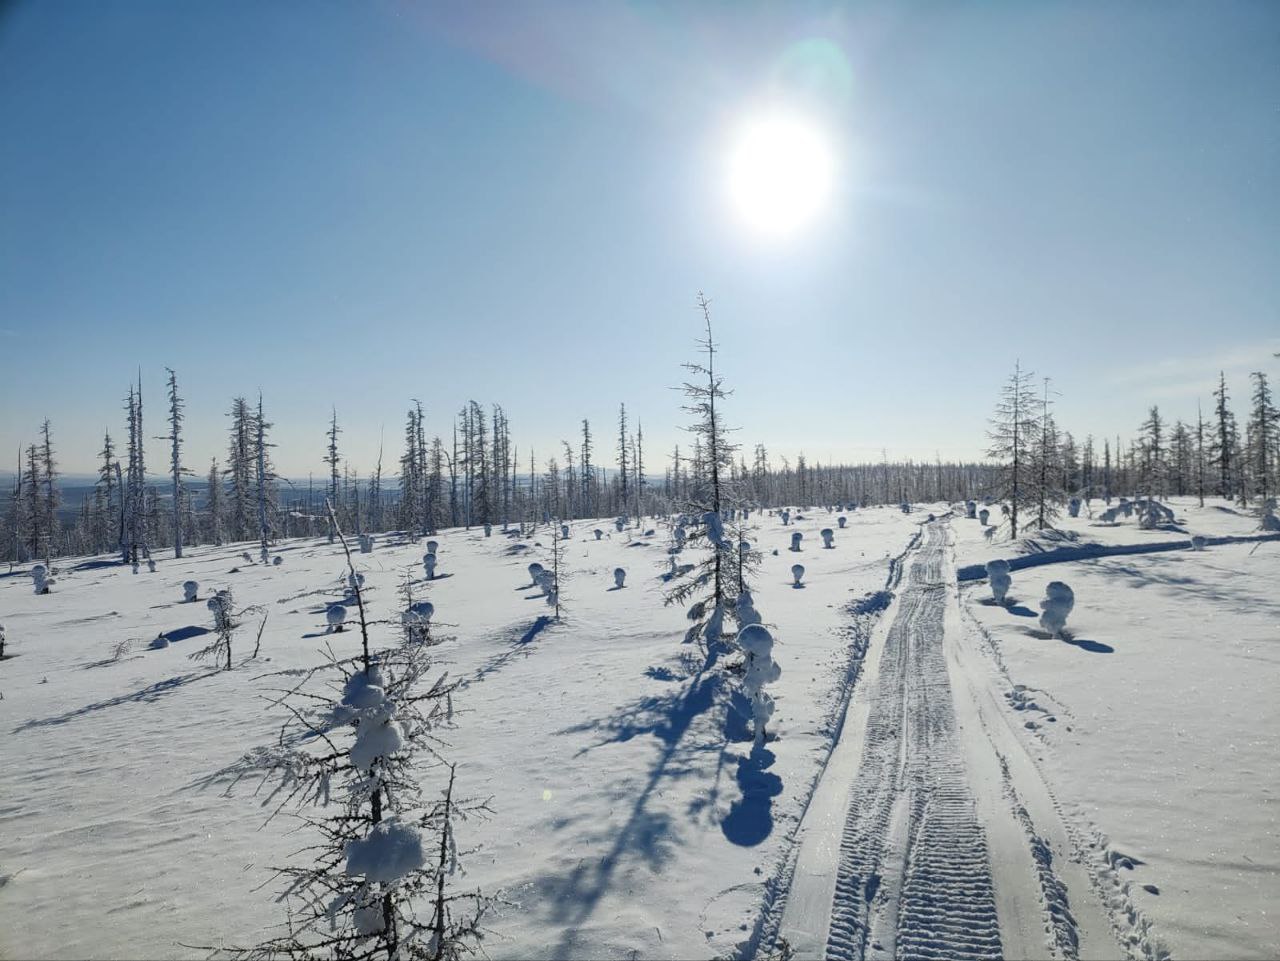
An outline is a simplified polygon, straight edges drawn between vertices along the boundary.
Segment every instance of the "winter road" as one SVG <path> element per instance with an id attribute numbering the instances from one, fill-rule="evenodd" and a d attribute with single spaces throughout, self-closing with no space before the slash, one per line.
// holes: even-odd
<path id="1" fill-rule="evenodd" d="M 802 824 L 797 859 L 778 932 L 799 958 L 856 959 L 939 959 L 1115 957 L 1124 954 L 1051 793 L 1021 741 L 1003 716 L 982 654 L 965 634 L 958 611 L 947 521 L 929 523 L 926 540 L 913 559 L 887 628 L 878 633 L 836 746 Z"/>

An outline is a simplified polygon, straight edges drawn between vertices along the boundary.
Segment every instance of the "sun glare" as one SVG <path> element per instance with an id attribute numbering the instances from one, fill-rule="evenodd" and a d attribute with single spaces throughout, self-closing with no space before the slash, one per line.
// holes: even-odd
<path id="1" fill-rule="evenodd" d="M 731 204 L 743 223 L 757 233 L 770 237 L 786 237 L 815 219 L 831 196 L 835 164 L 832 149 L 821 129 L 801 116 L 778 112 L 753 117 L 743 124 L 733 142 L 729 153 L 727 187 Z"/>

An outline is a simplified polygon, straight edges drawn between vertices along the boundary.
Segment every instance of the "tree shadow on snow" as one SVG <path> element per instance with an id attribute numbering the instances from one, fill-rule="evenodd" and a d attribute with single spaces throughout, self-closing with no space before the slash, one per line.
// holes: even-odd
<path id="1" fill-rule="evenodd" d="M 542 615 L 535 618 L 531 624 L 523 630 L 516 628 L 509 633 L 507 640 L 507 649 L 492 657 L 464 682 L 468 684 L 483 681 L 487 676 L 500 670 L 519 654 L 527 656 L 533 652 L 527 649 L 537 638 L 542 631 L 553 622 L 554 618 L 549 615 Z"/>
<path id="2" fill-rule="evenodd" d="M 1106 654 L 1115 653 L 1115 648 L 1107 644 L 1091 640 L 1073 637 L 1071 634 L 1064 633 L 1062 637 L 1063 642 L 1080 648 L 1091 653 Z"/>
<path id="3" fill-rule="evenodd" d="M 1036 613 L 1030 609 L 1022 605 L 1013 604 L 1006 607 L 1008 612 L 1016 616 L 1027 618 L 1033 618 L 1037 617 Z"/>
<path id="4" fill-rule="evenodd" d="M 765 748 L 754 745 L 749 755 L 738 757 L 736 779 L 742 793 L 740 799 L 735 801 L 720 827 L 727 840 L 736 845 L 749 847 L 757 845 L 769 837 L 774 825 L 772 811 L 773 798 L 780 794 L 783 786 L 781 778 L 768 770 L 775 762 L 775 755 Z"/>
<path id="5" fill-rule="evenodd" d="M 163 632 L 165 638 L 171 642 L 177 642 L 186 640 L 211 633 L 209 628 L 202 627 L 195 625 L 190 625 L 171 631 Z"/>
<path id="6" fill-rule="evenodd" d="M 629 861 L 641 861 L 654 871 L 661 870 L 679 841 L 671 814 L 649 810 L 649 805 L 667 780 L 695 775 L 698 756 L 715 751 L 719 756 L 716 786 L 725 755 L 722 743 L 682 744 L 694 721 L 724 700 L 718 696 L 726 678 L 705 664 L 680 689 L 642 698 L 611 717 L 586 721 L 555 733 L 562 735 L 596 731 L 603 737 L 577 752 L 577 756 L 604 745 L 628 742 L 639 735 L 651 735 L 658 743 L 658 755 L 633 803 L 627 821 L 612 836 L 612 843 L 602 858 L 583 858 L 567 877 L 558 871 L 539 882 L 550 904 L 551 921 L 565 929 L 551 956 L 566 957 L 582 953 L 577 950 L 578 929 L 583 927 L 613 883 L 614 874 Z M 698 800 L 688 813 L 693 817 L 708 806 L 714 808 L 719 788 L 713 785 L 708 797 Z"/>
<path id="7" fill-rule="evenodd" d="M 112 707 L 130 703 L 152 703 L 176 692 L 191 683 L 214 676 L 221 672 L 219 668 L 208 668 L 201 670 L 175 676 L 152 684 L 137 691 L 86 705 L 80 708 L 47 718 L 30 720 L 14 729 L 14 735 L 30 729 L 54 726 Z"/>

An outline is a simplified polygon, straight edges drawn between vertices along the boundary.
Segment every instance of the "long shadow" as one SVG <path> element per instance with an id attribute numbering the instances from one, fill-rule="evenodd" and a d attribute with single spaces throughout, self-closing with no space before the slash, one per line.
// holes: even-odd
<path id="1" fill-rule="evenodd" d="M 1034 611 L 1022 605 L 1008 605 L 1007 610 L 1016 616 L 1033 618 L 1037 616 Z"/>
<path id="2" fill-rule="evenodd" d="M 527 649 L 537 638 L 540 633 L 555 620 L 549 615 L 540 615 L 525 629 L 517 635 L 514 630 L 509 637 L 507 650 L 492 657 L 467 680 L 467 684 L 480 682 L 490 675 L 500 670 L 515 657 L 522 654 L 526 656 L 532 652 Z"/>
<path id="3" fill-rule="evenodd" d="M 1069 636 L 1065 636 L 1061 639 L 1066 643 L 1080 648 L 1091 653 L 1108 654 L 1115 652 L 1115 648 L 1104 643 L 1086 639 L 1074 638 Z"/>
<path id="4" fill-rule="evenodd" d="M 545 881 L 552 900 L 551 921 L 566 928 L 551 957 L 574 956 L 578 932 L 610 889 L 615 871 L 630 857 L 642 859 L 655 872 L 667 863 L 678 841 L 670 814 L 648 811 L 648 804 L 661 784 L 669 778 L 686 777 L 694 773 L 693 756 L 683 757 L 680 744 L 696 719 L 715 706 L 723 678 L 705 664 L 682 690 L 642 699 L 612 718 L 584 722 L 556 733 L 565 734 L 599 730 L 607 735 L 578 754 L 609 744 L 625 742 L 643 733 L 657 738 L 661 749 L 623 827 L 618 831 L 608 852 L 601 859 L 581 860 L 568 877 L 554 876 Z M 694 751 L 716 751 L 724 762 L 722 745 L 709 745 Z M 716 788 L 711 798 L 699 804 L 693 814 L 709 805 L 714 808 Z"/>
<path id="5" fill-rule="evenodd" d="M 172 631 L 163 632 L 165 637 L 169 642 L 176 642 L 181 641 L 211 633 L 211 629 L 194 625 L 191 625 Z"/>
<path id="6" fill-rule="evenodd" d="M 77 709 L 47 718 L 28 721 L 14 729 L 13 734 L 32 729 L 54 726 L 109 708 L 129 703 L 152 703 L 174 693 L 190 683 L 213 676 L 221 672 L 219 668 L 210 668 L 176 676 L 155 683 L 132 693 L 89 704 Z"/>
<path id="7" fill-rule="evenodd" d="M 110 560 L 97 560 L 85 561 L 75 565 L 70 569 L 74 571 L 90 571 L 108 568 L 123 567 L 123 563 L 118 559 Z"/>
<path id="8" fill-rule="evenodd" d="M 781 793 L 783 785 L 780 777 L 768 770 L 774 762 L 776 756 L 765 748 L 753 745 L 751 754 L 739 758 L 736 779 L 742 793 L 741 798 L 732 805 L 729 813 L 721 823 L 722 833 L 732 844 L 749 847 L 757 845 L 769 837 L 773 830 L 772 799 Z"/>

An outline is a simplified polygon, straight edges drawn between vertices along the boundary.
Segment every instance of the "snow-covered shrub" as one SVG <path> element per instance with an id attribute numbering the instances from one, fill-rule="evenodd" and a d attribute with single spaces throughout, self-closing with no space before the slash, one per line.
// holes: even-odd
<path id="1" fill-rule="evenodd" d="M 372 535 L 361 533 L 357 538 L 360 552 L 365 554 L 372 553 L 374 544 L 374 539 Z"/>
<path id="2" fill-rule="evenodd" d="M 1203 535 L 1194 535 L 1191 539 L 1191 546 L 1194 551 L 1204 551 L 1207 543 L 1207 538 Z"/>
<path id="3" fill-rule="evenodd" d="M 253 563 L 253 559 L 251 554 L 247 551 L 241 553 L 241 558 L 247 563 Z"/>
<path id="4" fill-rule="evenodd" d="M 363 573 L 352 570 L 347 574 L 347 593 L 348 597 L 354 597 L 359 589 L 363 588 L 365 580 Z"/>
<path id="5" fill-rule="evenodd" d="M 183 583 L 184 598 L 184 602 L 193 602 L 198 600 L 199 583 L 194 580 L 188 580 Z"/>
<path id="6" fill-rule="evenodd" d="M 966 518 L 970 519 L 974 519 L 976 515 L 976 510 L 977 506 L 975 501 L 969 500 L 965 502 Z"/>
<path id="7" fill-rule="evenodd" d="M 170 646 L 170 642 L 166 635 L 161 631 L 149 644 L 149 648 L 155 650 L 168 648 Z"/>
<path id="8" fill-rule="evenodd" d="M 1073 518 L 1078 518 L 1081 506 L 1081 499 L 1078 497 L 1072 497 L 1068 504 L 1068 508 L 1069 516 Z"/>
<path id="9" fill-rule="evenodd" d="M 492 532 L 492 524 L 487 521 L 484 525 L 484 535 L 486 538 L 491 536 Z"/>
<path id="10" fill-rule="evenodd" d="M 478 892 L 460 893 L 454 887 L 459 853 L 454 831 L 459 819 L 488 811 L 487 804 L 456 799 L 454 768 L 439 758 L 435 729 L 449 723 L 453 686 L 441 678 L 429 685 L 420 684 L 430 667 L 426 646 L 410 645 L 369 653 L 367 627 L 361 622 L 366 651 L 354 669 L 350 660 L 333 659 L 307 676 L 328 680 L 331 694 L 295 691 L 287 735 L 280 747 L 267 755 L 248 755 L 241 765 L 267 779 L 279 778 L 300 813 L 314 806 L 337 805 L 337 811 L 310 820 L 319 828 L 315 846 L 307 849 L 307 862 L 281 870 L 291 904 L 285 932 L 254 948 L 232 950 L 234 957 L 308 961 L 316 957 L 406 961 L 452 961 L 473 954 L 480 939 L 479 918 L 490 902 Z"/>
<path id="11" fill-rule="evenodd" d="M 156 561 L 152 558 L 148 557 L 146 562 L 150 573 L 156 573 Z"/>
<path id="12" fill-rule="evenodd" d="M 774 701 L 764 690 L 766 685 L 776 682 L 781 676 L 780 667 L 772 660 L 773 636 L 759 621 L 745 626 L 738 634 L 738 643 L 746 655 L 743 691 L 751 705 L 754 724 L 754 741 L 757 746 L 763 746 L 767 736 L 766 726 L 774 713 Z"/>
<path id="13" fill-rule="evenodd" d="M 48 577 L 48 571 L 44 564 L 36 564 L 31 569 L 30 573 L 33 583 L 33 589 L 35 594 L 40 595 L 49 594 L 54 581 Z"/>
<path id="14" fill-rule="evenodd" d="M 790 550 L 796 552 L 801 551 L 801 542 L 803 538 L 803 534 L 799 531 L 796 531 L 791 534 L 791 539 Z"/>
<path id="15" fill-rule="evenodd" d="M 284 560 L 283 556 L 279 555 L 275 555 L 272 559 L 272 566 L 281 566 Z"/>
<path id="16" fill-rule="evenodd" d="M 427 642 L 430 638 L 430 625 L 434 612 L 434 605 L 429 601 L 410 601 L 401 615 L 401 620 L 406 640 L 417 643 Z"/>
<path id="17" fill-rule="evenodd" d="M 439 543 L 435 540 L 428 540 L 426 547 L 428 553 L 434 554 L 438 554 Z"/>
<path id="18" fill-rule="evenodd" d="M 784 526 L 789 525 L 791 516 L 789 510 L 783 510 L 780 514 L 781 519 Z"/>
<path id="19" fill-rule="evenodd" d="M 570 536 L 569 531 L 569 527 L 567 524 L 563 524 L 560 526 L 561 538 L 567 538 Z"/>
<path id="20" fill-rule="evenodd" d="M 794 580 L 793 587 L 800 587 L 802 586 L 801 582 L 805 572 L 804 566 L 800 564 L 793 564 L 791 570 Z"/>
<path id="21" fill-rule="evenodd" d="M 347 610 L 345 606 L 341 604 L 332 604 L 327 608 L 326 613 L 327 632 L 343 632 L 344 626 L 347 615 Z"/>
<path id="22" fill-rule="evenodd" d="M 623 588 L 625 585 L 626 572 L 624 568 L 618 567 L 613 571 L 616 588 Z"/>
<path id="23" fill-rule="evenodd" d="M 434 553 L 429 553 L 424 556 L 424 569 L 428 579 L 434 579 L 437 565 L 437 555 Z"/>
<path id="24" fill-rule="evenodd" d="M 1053 581 L 1047 585 L 1045 598 L 1040 604 L 1043 613 L 1040 618 L 1040 626 L 1052 636 L 1060 635 L 1074 606 L 1074 594 L 1069 586 L 1059 581 Z"/>
<path id="25" fill-rule="evenodd" d="M 601 540 L 603 536 L 603 531 L 598 528 L 593 530 L 594 537 L 597 541 Z"/>
<path id="26" fill-rule="evenodd" d="M 900 505 L 900 509 L 902 513 L 907 514 L 911 513 L 911 507 L 909 503 L 903 500 Z"/>
<path id="27" fill-rule="evenodd" d="M 540 578 L 544 569 L 542 563 L 534 562 L 529 564 L 527 569 L 532 583 L 536 585 L 540 582 Z"/>
<path id="28" fill-rule="evenodd" d="M 687 537 L 686 528 L 683 526 L 677 526 L 672 533 L 675 539 L 677 551 L 683 550 Z"/>
<path id="29" fill-rule="evenodd" d="M 1113 524 L 1117 522 L 1119 511 L 1119 507 L 1109 507 L 1099 515 L 1099 519 L 1102 523 Z"/>
<path id="30" fill-rule="evenodd" d="M 978 518 L 981 525 L 986 526 L 988 523 L 990 512 L 988 509 L 984 508 L 978 512 Z"/>
<path id="31" fill-rule="evenodd" d="M 236 611 L 233 593 L 229 588 L 220 590 L 207 600 L 206 605 L 213 615 L 215 639 L 207 646 L 191 654 L 190 659 L 201 660 L 207 657 L 223 659 L 223 669 L 230 670 L 232 665 L 232 642 L 235 629 L 239 626 L 240 618 L 249 613 L 263 613 L 264 618 L 258 632 L 258 639 L 260 644 L 262 630 L 266 621 L 265 615 L 262 608 L 254 606 Z M 257 648 L 252 656 L 257 657 Z"/>
<path id="32" fill-rule="evenodd" d="M 841 515 L 837 517 L 838 526 L 841 530 L 845 528 L 847 523 L 847 516 Z"/>
<path id="33" fill-rule="evenodd" d="M 615 519 L 615 527 L 616 531 L 620 533 L 623 531 L 626 521 L 625 517 L 620 516 Z"/>
<path id="34" fill-rule="evenodd" d="M 1002 559 L 995 559 L 987 563 L 986 568 L 993 598 L 997 604 L 1005 604 L 1008 591 L 1011 585 L 1011 578 L 1009 561 Z"/>
<path id="35" fill-rule="evenodd" d="M 823 540 L 825 549 L 832 549 L 834 545 L 833 543 L 834 533 L 831 528 L 824 528 L 819 532 Z"/>

